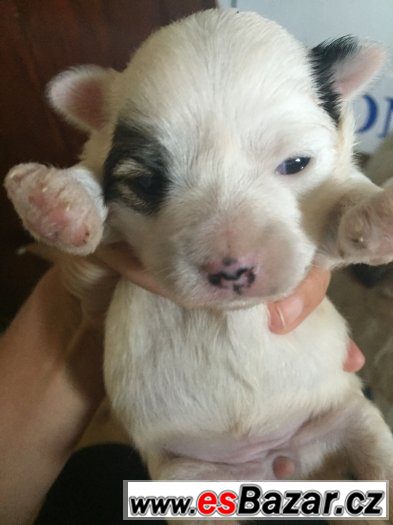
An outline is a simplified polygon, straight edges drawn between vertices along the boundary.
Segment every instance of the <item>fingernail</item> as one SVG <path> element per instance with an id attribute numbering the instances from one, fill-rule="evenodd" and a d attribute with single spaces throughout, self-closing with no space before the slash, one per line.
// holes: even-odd
<path id="1" fill-rule="evenodd" d="M 295 471 L 295 465 L 294 461 L 290 458 L 283 456 L 278 456 L 273 463 L 273 472 L 277 479 L 289 479 L 294 475 Z"/>
<path id="2" fill-rule="evenodd" d="M 347 355 L 343 367 L 344 371 L 349 372 L 357 372 L 364 366 L 365 362 L 365 357 L 362 352 L 356 344 L 351 340 L 350 340 L 347 347 Z"/>
<path id="3" fill-rule="evenodd" d="M 304 309 L 304 303 L 301 297 L 295 295 L 294 296 L 274 304 L 270 311 L 270 318 L 269 327 L 273 332 L 285 330 L 293 324 L 301 315 Z"/>

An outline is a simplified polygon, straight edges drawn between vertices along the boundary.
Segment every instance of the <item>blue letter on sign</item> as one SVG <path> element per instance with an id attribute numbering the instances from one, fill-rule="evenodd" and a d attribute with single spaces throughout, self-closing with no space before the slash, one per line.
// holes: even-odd
<path id="1" fill-rule="evenodd" d="M 369 95 L 364 95 L 363 98 L 367 104 L 368 115 L 365 122 L 363 126 L 362 126 L 357 129 L 357 133 L 363 133 L 369 130 L 374 124 L 377 118 L 378 114 L 378 107 L 376 101 Z"/>
<path id="2" fill-rule="evenodd" d="M 392 121 L 393 105 L 393 99 L 387 97 L 386 100 L 388 103 L 388 109 L 385 124 L 382 133 L 377 137 L 382 138 L 386 137 L 390 130 L 390 125 Z"/>

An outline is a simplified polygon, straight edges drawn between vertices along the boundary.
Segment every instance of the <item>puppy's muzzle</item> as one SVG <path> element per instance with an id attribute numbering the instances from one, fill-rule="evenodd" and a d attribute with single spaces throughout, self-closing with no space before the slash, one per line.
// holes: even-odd
<path id="1" fill-rule="evenodd" d="M 205 265 L 203 269 L 206 273 L 208 282 L 213 286 L 224 289 L 233 290 L 236 294 L 241 295 L 244 291 L 252 286 L 256 278 L 256 270 L 255 265 L 252 264 L 251 259 L 246 259 L 242 258 L 241 260 L 228 257 L 224 257 L 221 261 L 212 261 Z"/>

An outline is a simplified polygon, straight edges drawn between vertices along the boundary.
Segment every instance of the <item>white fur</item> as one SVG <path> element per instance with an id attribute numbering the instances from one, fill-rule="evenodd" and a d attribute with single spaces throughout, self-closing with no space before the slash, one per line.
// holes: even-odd
<path id="1" fill-rule="evenodd" d="M 83 165 L 77 166 L 70 170 L 69 175 L 70 178 L 74 179 L 77 184 L 81 184 L 88 193 L 91 199 L 94 203 L 94 206 L 103 222 L 107 219 L 107 209 L 103 203 L 102 194 L 102 190 L 101 186 L 97 182 L 97 181 L 92 175 Z"/>
<path id="2" fill-rule="evenodd" d="M 376 73 L 380 70 L 386 59 L 386 52 L 378 46 L 372 43 L 365 43 L 355 59 L 348 65 L 347 61 L 339 62 L 336 68 L 336 86 L 344 98 L 352 98 L 365 88 L 370 78 L 374 77 Z"/>
<path id="3" fill-rule="evenodd" d="M 52 106 L 71 123 L 90 133 L 95 130 L 100 128 L 108 118 L 104 102 L 107 95 L 106 85 L 111 76 L 115 75 L 114 71 L 97 66 L 92 65 L 73 68 L 57 75 L 49 84 L 47 90 L 48 99 Z"/>

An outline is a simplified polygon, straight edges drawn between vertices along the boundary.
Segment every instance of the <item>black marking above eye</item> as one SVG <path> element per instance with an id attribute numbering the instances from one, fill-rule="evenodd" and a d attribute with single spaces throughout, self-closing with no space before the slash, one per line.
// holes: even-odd
<path id="1" fill-rule="evenodd" d="M 128 124 L 120 122 L 116 128 L 113 138 L 113 145 L 105 162 L 103 183 L 104 189 L 104 197 L 106 202 L 116 202 L 132 208 L 141 213 L 148 214 L 157 211 L 166 196 L 169 180 L 167 170 L 165 150 L 152 134 L 134 124 Z"/>
<path id="2" fill-rule="evenodd" d="M 311 157 L 303 156 L 296 156 L 287 159 L 280 164 L 276 169 L 276 172 L 282 175 L 291 175 L 299 173 L 307 167 L 311 160 Z"/>

